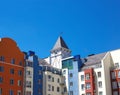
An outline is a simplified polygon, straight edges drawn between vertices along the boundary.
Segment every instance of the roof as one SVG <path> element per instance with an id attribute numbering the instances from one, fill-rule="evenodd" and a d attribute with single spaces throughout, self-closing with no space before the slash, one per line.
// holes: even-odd
<path id="1" fill-rule="evenodd" d="M 85 61 L 84 66 L 87 66 L 101 63 L 101 61 L 104 57 L 106 54 L 107 53 L 100 53 L 102 54 L 98 54 L 90 56 L 89 56 L 85 58 L 86 62 Z"/>
<path id="2" fill-rule="evenodd" d="M 61 49 L 59 48 L 64 48 L 69 49 L 65 42 L 61 36 L 59 36 L 52 50 Z"/>
<path id="3" fill-rule="evenodd" d="M 51 65 L 47 63 L 44 59 L 39 58 L 38 61 L 39 61 L 39 65 L 46 66 L 50 66 L 51 68 Z"/>

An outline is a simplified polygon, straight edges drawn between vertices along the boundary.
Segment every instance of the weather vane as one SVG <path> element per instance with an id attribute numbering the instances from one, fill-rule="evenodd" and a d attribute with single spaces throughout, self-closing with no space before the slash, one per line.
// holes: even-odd
<path id="1" fill-rule="evenodd" d="M 63 32 L 60 32 L 60 36 L 62 36 Z"/>

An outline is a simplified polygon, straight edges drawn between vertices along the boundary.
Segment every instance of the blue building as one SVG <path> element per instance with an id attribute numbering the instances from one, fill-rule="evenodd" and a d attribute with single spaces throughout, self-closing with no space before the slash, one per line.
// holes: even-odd
<path id="1" fill-rule="evenodd" d="M 25 72 L 25 90 L 24 95 L 43 95 L 42 92 L 42 86 L 43 88 L 42 83 L 42 68 L 43 67 L 39 66 L 38 56 L 34 54 L 36 53 L 32 51 L 27 52 L 29 53 L 25 53 L 26 57 L 26 61 Z"/>
<path id="2" fill-rule="evenodd" d="M 62 62 L 62 72 L 64 77 L 65 75 L 66 80 L 65 84 L 66 82 L 66 84 L 68 95 L 79 95 L 79 84 L 78 77 L 79 71 L 81 67 L 83 64 L 82 63 L 82 59 L 81 61 L 80 55 L 75 55 L 77 56 L 73 56 L 63 59 Z"/>

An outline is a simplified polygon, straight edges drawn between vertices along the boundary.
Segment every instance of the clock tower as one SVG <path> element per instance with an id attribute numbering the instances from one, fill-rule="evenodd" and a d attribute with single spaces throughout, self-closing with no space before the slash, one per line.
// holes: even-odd
<path id="1" fill-rule="evenodd" d="M 59 36 L 54 46 L 51 51 L 50 62 L 50 64 L 54 67 L 61 69 L 62 69 L 62 59 L 65 58 L 66 58 L 71 56 L 71 52 L 67 45 L 66 44 L 61 36 Z"/>

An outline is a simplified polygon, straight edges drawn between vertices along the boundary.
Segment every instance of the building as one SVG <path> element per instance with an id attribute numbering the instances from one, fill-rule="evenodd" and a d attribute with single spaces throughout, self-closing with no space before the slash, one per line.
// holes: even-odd
<path id="1" fill-rule="evenodd" d="M 68 94 L 69 95 L 79 95 L 79 82 L 78 77 L 79 71 L 81 67 L 83 64 L 82 63 L 82 59 L 81 61 L 80 55 L 76 55 L 78 56 L 73 56 L 66 58 L 65 57 L 62 61 L 62 71 L 63 77 L 64 75 L 66 80 L 65 84 L 66 82 L 66 86 Z"/>
<path id="2" fill-rule="evenodd" d="M 24 53 L 22 53 L 20 49 L 18 47 L 16 43 L 16 42 L 9 38 L 4 38 L 0 39 L 0 95 L 24 95 L 23 93 L 24 91 L 23 92 L 24 83 L 23 85 L 24 81 L 24 62 L 25 64 L 24 57 Z"/>
<path id="3" fill-rule="evenodd" d="M 111 92 L 111 86 L 110 71 L 111 66 L 112 68 L 113 63 L 112 58 L 110 52 L 106 52 L 108 53 L 104 53 L 93 55 L 91 55 L 83 59 L 85 60 L 84 65 L 79 72 L 79 95 L 112 95 Z"/>
<path id="4" fill-rule="evenodd" d="M 111 95 L 120 95 L 120 49 L 116 50 L 110 52 L 112 57 L 113 63 L 113 65 L 110 70 L 111 81 L 111 85 L 112 93 Z"/>
<path id="5" fill-rule="evenodd" d="M 0 95 L 120 95 L 120 49 L 103 53 L 97 54 L 88 55 L 87 57 L 83 58 L 79 57 L 81 55 L 71 56 L 71 52 L 61 36 L 60 36 L 56 42 L 52 50 L 51 49 L 51 54 L 48 58 L 40 59 L 33 51 L 25 52 L 23 53 L 18 47 L 16 43 L 16 42 L 9 38 L 4 38 L 0 39 Z"/>
<path id="6" fill-rule="evenodd" d="M 62 71 L 59 69 L 48 66 L 43 66 L 43 89 L 44 87 L 43 91 L 43 95 L 67 95 L 66 91 L 64 91 L 65 87 L 65 80 L 64 82 L 65 79 L 63 75 L 62 77 Z"/>
<path id="7" fill-rule="evenodd" d="M 62 69 L 62 59 L 65 58 L 72 56 L 71 55 L 71 51 L 66 44 L 62 37 L 61 36 L 59 37 L 58 38 L 53 48 L 52 48 L 50 57 L 44 59 L 46 60 L 46 61 L 54 67 L 60 69 Z"/>
<path id="8" fill-rule="evenodd" d="M 41 74 L 42 67 L 39 66 L 39 63 L 37 55 L 35 55 L 35 52 L 31 51 L 27 52 L 29 53 L 25 53 L 26 57 L 25 73 L 25 91 L 24 95 L 43 95 L 42 92 L 42 86 L 43 88 L 42 83 L 42 78 L 43 80 L 42 76 L 42 72 Z"/>

